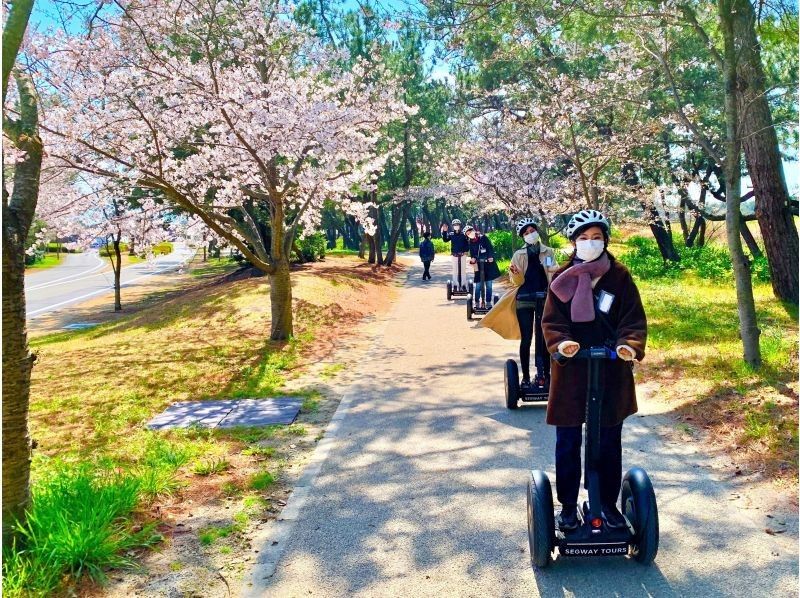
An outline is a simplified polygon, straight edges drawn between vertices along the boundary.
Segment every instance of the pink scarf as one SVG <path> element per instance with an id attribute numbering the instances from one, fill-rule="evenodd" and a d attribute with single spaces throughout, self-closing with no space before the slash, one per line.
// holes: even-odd
<path id="1" fill-rule="evenodd" d="M 551 284 L 551 289 L 558 299 L 565 303 L 572 299 L 571 308 L 571 318 L 573 322 L 592 322 L 595 318 L 594 300 L 592 290 L 592 280 L 605 274 L 610 268 L 610 261 L 608 255 L 605 251 L 601 257 L 593 261 L 576 264 L 563 271 Z"/>

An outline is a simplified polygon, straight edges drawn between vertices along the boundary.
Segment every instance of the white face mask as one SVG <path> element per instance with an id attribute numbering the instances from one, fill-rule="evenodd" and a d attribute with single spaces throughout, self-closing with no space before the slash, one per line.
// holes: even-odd
<path id="1" fill-rule="evenodd" d="M 457 232 L 459 232 L 461 228 L 459 225 L 455 225 L 454 227 L 454 231 Z"/>
<path id="2" fill-rule="evenodd" d="M 539 239 L 539 234 L 536 232 L 533 232 L 526 234 L 523 238 L 526 243 L 530 245 L 533 245 L 537 243 Z"/>
<path id="3" fill-rule="evenodd" d="M 576 256 L 583 261 L 592 261 L 598 258 L 603 253 L 605 246 L 605 242 L 602 240 L 578 240 L 576 243 Z"/>
<path id="4" fill-rule="evenodd" d="M 470 239 L 474 239 L 475 237 L 475 233 L 471 231 L 467 233 L 466 232 L 466 236 Z"/>

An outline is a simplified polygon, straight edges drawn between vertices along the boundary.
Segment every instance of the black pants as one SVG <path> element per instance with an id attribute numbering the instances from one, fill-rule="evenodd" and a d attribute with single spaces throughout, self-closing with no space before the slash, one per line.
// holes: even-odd
<path id="1" fill-rule="evenodd" d="M 541 325 L 542 313 L 542 302 L 538 302 L 538 307 L 517 307 L 516 312 L 519 324 L 521 336 L 520 345 L 520 358 L 524 380 L 530 381 L 530 351 L 531 345 L 535 337 L 535 365 L 538 374 L 549 377 L 550 373 L 550 360 L 546 348 Z"/>
<path id="2" fill-rule="evenodd" d="M 430 279 L 431 279 L 431 276 L 429 270 L 431 262 L 430 260 L 423 260 L 424 269 L 423 276 L 423 280 Z"/>
<path id="3" fill-rule="evenodd" d="M 556 449 L 555 454 L 557 499 L 563 505 L 577 505 L 581 476 L 581 461 L 582 427 L 567 427 L 557 426 L 556 431 Z M 602 503 L 608 505 L 616 504 L 621 485 L 622 470 L 621 423 L 615 426 L 600 428 L 599 449 L 600 455 L 598 473 L 601 498 Z"/>

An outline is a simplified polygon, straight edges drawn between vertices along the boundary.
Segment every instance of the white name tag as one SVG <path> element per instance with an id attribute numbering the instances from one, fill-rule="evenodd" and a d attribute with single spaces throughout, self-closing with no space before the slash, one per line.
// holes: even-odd
<path id="1" fill-rule="evenodd" d="M 615 298 L 615 296 L 603 290 L 600 294 L 598 300 L 598 309 L 603 313 L 609 313 L 611 307 Z"/>
<path id="2" fill-rule="evenodd" d="M 544 265 L 547 267 L 551 267 L 553 264 L 553 257 L 548 255 L 549 256 L 545 256 L 544 261 Z"/>

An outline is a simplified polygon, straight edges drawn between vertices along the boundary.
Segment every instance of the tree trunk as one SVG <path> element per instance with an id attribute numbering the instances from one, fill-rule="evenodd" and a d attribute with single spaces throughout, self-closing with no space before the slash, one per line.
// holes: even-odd
<path id="1" fill-rule="evenodd" d="M 369 249 L 368 263 L 373 264 L 377 264 L 377 257 L 375 237 L 374 235 L 365 235 L 366 237 Z"/>
<path id="2" fill-rule="evenodd" d="M 413 215 L 409 215 L 409 223 L 411 226 L 413 245 L 414 248 L 419 248 L 420 242 L 419 228 L 417 225 L 417 218 Z"/>
<path id="3" fill-rule="evenodd" d="M 115 312 L 122 310 L 121 301 L 121 255 L 120 240 L 121 234 L 120 234 L 114 238 L 113 243 L 114 251 L 116 262 L 116 267 L 112 267 L 114 274 L 115 303 L 114 308 Z"/>
<path id="4" fill-rule="evenodd" d="M 388 266 L 392 265 L 396 259 L 396 248 L 399 236 L 405 227 L 407 216 L 408 204 L 404 202 L 402 206 L 396 206 L 392 211 L 392 229 L 388 241 L 387 252 L 384 264 Z"/>
<path id="5" fill-rule="evenodd" d="M 662 257 L 665 261 L 680 262 L 680 256 L 675 248 L 671 232 L 671 228 L 668 220 L 662 219 L 654 203 L 649 205 L 642 201 L 642 207 L 645 213 L 649 215 L 649 227 L 656 241 Z"/>
<path id="6" fill-rule="evenodd" d="M 748 248 L 752 257 L 755 258 L 762 257 L 763 254 L 747 225 L 746 221 L 742 217 L 740 220 L 741 234 Z"/>
<path id="7" fill-rule="evenodd" d="M 271 325 L 270 339 L 278 341 L 287 340 L 293 335 L 292 295 L 289 260 L 284 256 L 280 261 L 275 260 L 275 270 L 270 276 Z"/>
<path id="8" fill-rule="evenodd" d="M 290 277 L 290 270 L 289 255 L 294 239 L 293 231 L 286 229 L 282 199 L 278 199 L 272 203 L 272 208 L 270 212 L 270 223 L 271 235 L 270 242 L 272 263 L 275 270 L 270 273 L 271 327 L 270 339 L 276 341 L 288 340 L 293 334 L 292 293 Z"/>
<path id="9" fill-rule="evenodd" d="M 742 248 L 740 233 L 741 215 L 740 211 L 741 197 L 741 142 L 737 98 L 737 51 L 732 23 L 733 13 L 750 0 L 718 0 L 718 10 L 724 45 L 724 75 L 726 135 L 725 145 L 726 155 L 724 167 L 726 188 L 726 235 L 731 257 L 736 288 L 740 334 L 743 345 L 744 359 L 751 367 L 759 368 L 761 364 L 759 337 L 749 263 Z"/>
<path id="10" fill-rule="evenodd" d="M 368 235 L 364 232 L 362 235 L 361 241 L 359 245 L 359 253 L 358 255 L 360 259 L 365 259 L 366 248 L 371 246 L 369 243 Z M 372 262 L 373 256 L 371 250 L 370 253 L 370 258 L 369 263 L 374 263 Z"/>
<path id="11" fill-rule="evenodd" d="M 28 429 L 28 420 L 31 370 L 36 357 L 29 353 L 27 341 L 24 277 L 25 244 L 34 215 L 38 197 L 43 149 L 39 136 L 36 98 L 31 80 L 17 75 L 16 80 L 19 93 L 19 120 L 9 126 L 6 134 L 16 147 L 25 153 L 14 166 L 14 179 L 13 192 L 10 197 L 6 186 L 6 172 L 3 170 L 2 266 L 2 515 L 4 547 L 12 535 L 14 521 L 23 519 L 30 500 L 29 482 L 30 478 L 31 444 Z M 7 59 L 6 34 L 17 6 L 24 7 L 24 3 L 13 3 L 3 35 L 3 60 Z M 6 83 L 4 79 L 3 93 L 5 98 Z"/>
<path id="12" fill-rule="evenodd" d="M 790 198 L 786 184 L 777 136 L 774 126 L 767 97 L 766 81 L 761 58 L 760 47 L 755 28 L 756 16 L 751 1 L 740 0 L 731 6 L 735 8 L 730 16 L 733 39 L 740 44 L 736 67 L 738 108 L 742 135 L 742 145 L 756 200 L 756 212 L 771 273 L 773 292 L 778 299 L 798 303 L 798 261 L 800 254 L 797 229 L 794 224 L 789 204 Z"/>

